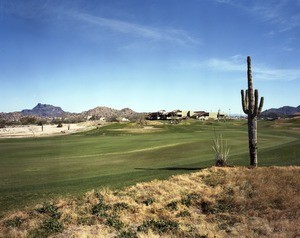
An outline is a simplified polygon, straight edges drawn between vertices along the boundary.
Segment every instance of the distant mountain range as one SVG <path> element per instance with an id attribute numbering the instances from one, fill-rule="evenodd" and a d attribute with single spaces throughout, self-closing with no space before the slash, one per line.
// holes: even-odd
<path id="1" fill-rule="evenodd" d="M 126 108 L 119 110 L 107 107 L 97 107 L 93 109 L 79 113 L 75 113 L 65 112 L 61 107 L 45 104 L 38 103 L 33 109 L 25 109 L 19 112 L 0 113 L 0 120 L 8 121 L 12 122 L 13 121 L 17 122 L 23 117 L 51 118 L 61 118 L 68 119 L 71 121 L 80 121 L 90 119 L 99 119 L 103 117 L 107 119 L 120 118 L 122 117 L 130 119 L 138 117 L 142 113 L 138 113 L 128 108 Z M 274 118 L 283 117 L 300 116 L 300 105 L 297 107 L 286 106 L 278 108 L 272 108 L 264 111 L 259 115 L 264 118 Z"/>
<path id="2" fill-rule="evenodd" d="M 300 105 L 297 107 L 286 106 L 278 108 L 272 108 L 264 111 L 259 115 L 262 117 L 276 118 L 281 117 L 287 117 L 296 116 L 300 116 Z"/>
<path id="3" fill-rule="evenodd" d="M 61 107 L 45 104 L 38 103 L 33 109 L 25 109 L 19 112 L 0 113 L 0 120 L 9 121 L 19 121 L 23 117 L 51 118 L 61 118 L 68 119 L 74 121 L 79 121 L 86 120 L 91 118 L 94 119 L 98 119 L 102 117 L 109 119 L 124 117 L 130 119 L 136 117 L 140 114 L 128 108 L 126 108 L 119 110 L 107 107 L 97 107 L 93 109 L 79 113 L 75 113 L 65 112 Z"/>

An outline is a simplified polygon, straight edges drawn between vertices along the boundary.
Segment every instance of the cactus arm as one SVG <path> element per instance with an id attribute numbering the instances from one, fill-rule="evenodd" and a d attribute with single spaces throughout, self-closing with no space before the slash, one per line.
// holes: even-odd
<path id="1" fill-rule="evenodd" d="M 247 115 L 249 113 L 249 109 L 248 98 L 249 97 L 248 94 L 248 90 L 247 88 L 245 97 L 246 107 L 248 112 Z"/>
<path id="2" fill-rule="evenodd" d="M 245 90 L 241 90 L 241 94 L 242 104 L 242 108 L 245 114 L 248 114 L 247 103 L 247 89 L 246 92 L 246 96 L 245 98 L 244 91 Z"/>
<path id="3" fill-rule="evenodd" d="M 254 113 L 253 111 L 254 116 L 257 116 L 258 114 L 258 91 L 259 90 L 255 89 L 254 96 Z"/>
<path id="4" fill-rule="evenodd" d="M 261 97 L 259 106 L 258 110 L 258 114 L 260 114 L 261 113 L 264 102 L 264 97 Z"/>

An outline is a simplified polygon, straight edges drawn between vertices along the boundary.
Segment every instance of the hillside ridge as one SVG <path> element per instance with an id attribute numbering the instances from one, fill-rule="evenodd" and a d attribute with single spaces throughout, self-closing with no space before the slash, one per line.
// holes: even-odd
<path id="1" fill-rule="evenodd" d="M 30 109 L 25 109 L 18 112 L 0 113 L 0 119 L 8 122 L 13 121 L 19 121 L 23 117 L 35 117 L 43 119 L 44 118 L 60 118 L 78 120 L 86 120 L 90 118 L 97 119 L 102 117 L 107 118 L 115 118 L 119 117 L 132 118 L 137 117 L 140 113 L 136 112 L 129 108 L 124 108 L 120 110 L 107 107 L 103 106 L 99 106 L 89 110 L 78 113 L 72 113 L 64 111 L 61 107 L 47 104 L 38 103 L 34 108 Z"/>
<path id="2" fill-rule="evenodd" d="M 278 117 L 293 116 L 300 115 L 300 104 L 298 107 L 286 106 L 285 106 L 278 108 L 273 108 L 263 111 L 261 114 L 262 117 Z"/>

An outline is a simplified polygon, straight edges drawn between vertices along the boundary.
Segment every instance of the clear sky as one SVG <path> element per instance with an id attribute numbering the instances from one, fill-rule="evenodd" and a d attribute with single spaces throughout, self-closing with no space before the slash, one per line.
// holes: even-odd
<path id="1" fill-rule="evenodd" d="M 254 86 L 265 99 L 264 109 L 285 106 L 298 106 L 300 102 L 300 0 L 113 0 L 19 0 L 0 0 L 0 112 L 19 111 L 26 108 L 32 108 L 38 103 L 44 103 L 62 107 L 65 111 L 79 112 L 99 106 L 106 106 L 118 109 L 128 107 L 139 112 L 178 109 L 216 111 L 220 109 L 226 112 L 241 113 L 240 90 L 247 88 L 246 67 L 246 58 L 249 54 L 252 58 Z"/>

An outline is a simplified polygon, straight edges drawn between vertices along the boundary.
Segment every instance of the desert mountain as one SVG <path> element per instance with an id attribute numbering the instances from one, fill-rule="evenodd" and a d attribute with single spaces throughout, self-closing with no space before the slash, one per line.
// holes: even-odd
<path id="1" fill-rule="evenodd" d="M 20 112 L 0 113 L 0 120 L 8 122 L 14 121 L 15 122 L 20 121 L 21 117 L 26 117 L 47 118 L 62 118 L 67 119 L 71 121 L 81 121 L 89 119 L 98 119 L 102 117 L 106 118 L 108 120 L 115 118 L 126 118 L 131 119 L 135 118 L 140 114 L 128 108 L 126 108 L 119 110 L 107 107 L 97 107 L 93 109 L 79 113 L 75 113 L 65 112 L 61 107 L 45 104 L 38 103 L 33 109 L 25 109 Z"/>
<path id="2" fill-rule="evenodd" d="M 298 115 L 300 114 L 300 105 L 297 107 L 286 106 L 278 108 L 273 108 L 263 111 L 261 114 L 262 117 L 269 117 L 273 118 L 280 117 L 288 117 Z"/>
<path id="3" fill-rule="evenodd" d="M 84 118 L 91 117 L 98 118 L 103 117 L 107 118 L 116 117 L 125 117 L 129 118 L 136 115 L 137 113 L 132 110 L 128 108 L 126 108 L 119 110 L 107 107 L 96 107 L 96 108 L 86 111 L 79 113 L 73 113 L 73 115 L 75 114 L 79 116 L 86 117 Z M 22 109 L 21 114 L 25 116 L 30 116 L 32 115 L 42 117 L 66 117 L 71 114 L 70 113 L 66 112 L 59 107 L 46 104 L 44 104 L 38 103 L 34 108 L 30 110 L 30 109 L 23 110 Z"/>
<path id="4" fill-rule="evenodd" d="M 25 116 L 30 116 L 49 117 L 61 117 L 65 116 L 66 112 L 61 109 L 61 107 L 58 107 L 47 104 L 43 104 L 39 103 L 32 109 L 26 109 L 21 111 L 21 114 Z"/>
<path id="5" fill-rule="evenodd" d="M 89 117 L 87 116 L 93 117 L 97 119 L 103 117 L 108 118 L 119 117 L 132 118 L 137 116 L 138 114 L 139 113 L 135 112 L 129 108 L 126 108 L 119 110 L 107 107 L 96 107 L 96 108 L 80 113 L 85 117 Z"/>

